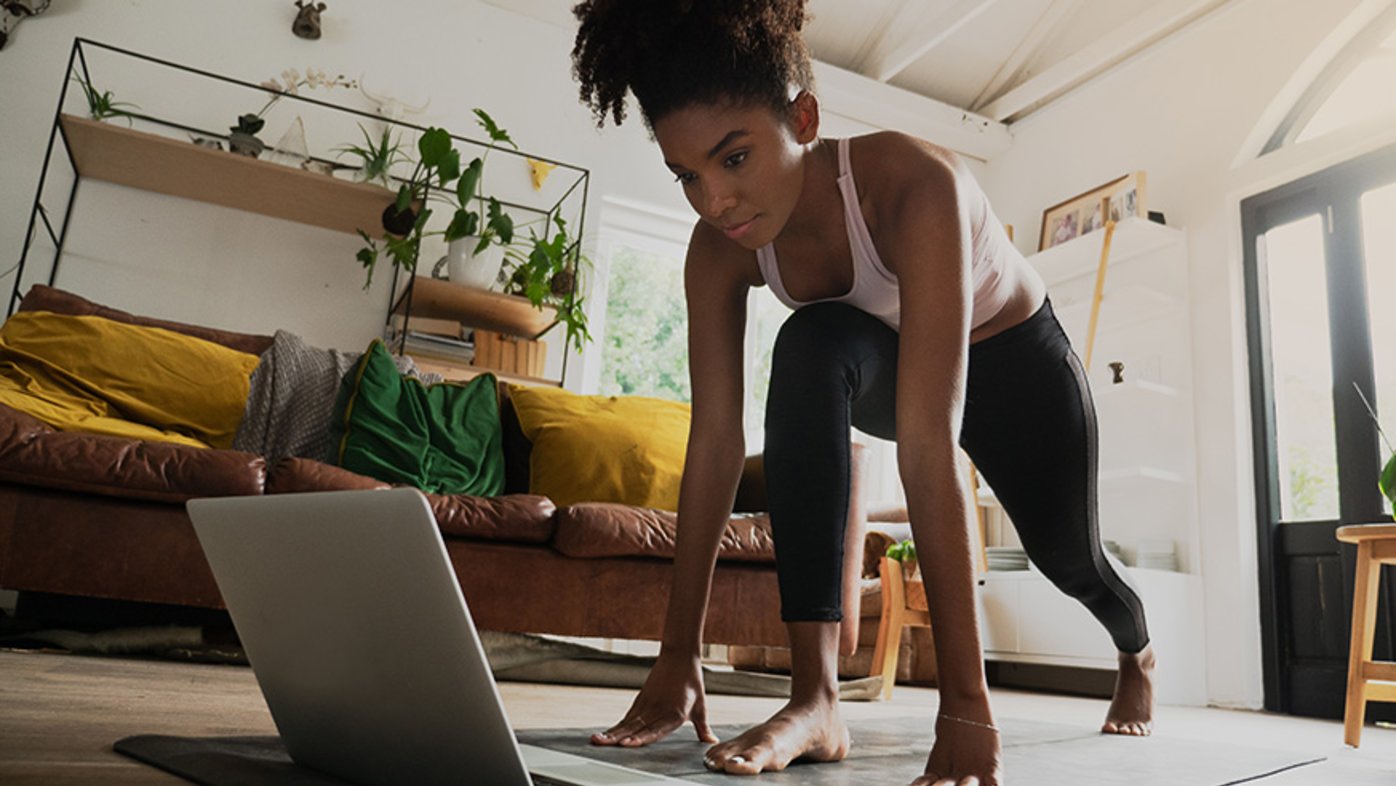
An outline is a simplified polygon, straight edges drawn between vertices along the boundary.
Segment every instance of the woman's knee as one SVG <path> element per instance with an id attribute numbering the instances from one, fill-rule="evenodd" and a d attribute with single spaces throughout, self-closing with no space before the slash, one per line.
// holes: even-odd
<path id="1" fill-rule="evenodd" d="M 773 350 L 772 383 L 779 377 L 822 378 L 838 378 L 852 370 L 870 354 L 882 349 L 881 344 L 888 342 L 895 348 L 895 332 L 876 318 L 852 306 L 841 303 L 818 303 L 799 308 L 786 319 L 777 335 Z"/>

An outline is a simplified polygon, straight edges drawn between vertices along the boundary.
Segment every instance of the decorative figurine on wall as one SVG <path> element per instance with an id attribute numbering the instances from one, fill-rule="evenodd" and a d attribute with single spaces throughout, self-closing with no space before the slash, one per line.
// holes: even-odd
<path id="1" fill-rule="evenodd" d="M 1124 362 L 1116 361 L 1108 364 L 1109 367 L 1113 374 L 1112 384 L 1121 384 L 1125 381 L 1123 373 L 1124 371 Z"/>
<path id="2" fill-rule="evenodd" d="M 49 8 L 52 0 L 0 0 L 0 49 L 4 48 L 12 32 L 23 19 L 43 13 Z"/>
<path id="3" fill-rule="evenodd" d="M 295 0 L 295 5 L 299 10 L 292 27 L 293 32 L 296 36 L 310 40 L 318 40 L 321 36 L 321 12 L 327 8 L 326 3 L 305 2 L 301 0 Z"/>

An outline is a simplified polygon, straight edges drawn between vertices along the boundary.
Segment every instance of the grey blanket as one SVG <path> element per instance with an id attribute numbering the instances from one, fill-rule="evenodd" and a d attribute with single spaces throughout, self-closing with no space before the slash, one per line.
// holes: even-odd
<path id="1" fill-rule="evenodd" d="M 301 457 L 333 462 L 334 450 L 330 427 L 335 401 L 343 378 L 363 354 L 313 347 L 293 333 L 279 329 L 251 377 L 249 395 L 242 420 L 233 443 L 233 449 L 259 454 L 274 462 L 285 457 Z M 440 375 L 419 373 L 410 357 L 394 357 L 398 370 L 430 384 L 441 380 Z"/>

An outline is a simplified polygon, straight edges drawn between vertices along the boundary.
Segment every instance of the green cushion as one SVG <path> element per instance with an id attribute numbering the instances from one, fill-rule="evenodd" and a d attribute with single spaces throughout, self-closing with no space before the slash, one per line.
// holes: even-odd
<path id="1" fill-rule="evenodd" d="M 410 484 L 430 493 L 490 496 L 501 494 L 504 486 L 504 463 L 496 377 L 486 373 L 465 383 L 450 382 L 428 385 L 399 373 L 384 343 L 376 339 L 343 380 L 335 407 L 339 466 L 386 482 Z"/>

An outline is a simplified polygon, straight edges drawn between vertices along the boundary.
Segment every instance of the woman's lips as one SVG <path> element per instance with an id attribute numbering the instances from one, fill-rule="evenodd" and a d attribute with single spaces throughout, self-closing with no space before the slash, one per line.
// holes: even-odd
<path id="1" fill-rule="evenodd" d="M 724 233 L 731 239 L 738 240 L 748 232 L 754 224 L 756 217 L 738 224 L 723 227 Z"/>

